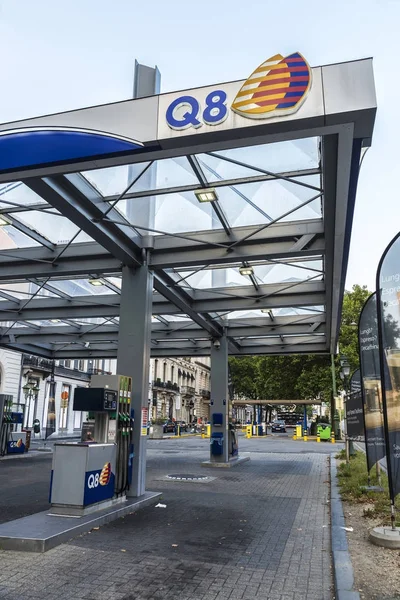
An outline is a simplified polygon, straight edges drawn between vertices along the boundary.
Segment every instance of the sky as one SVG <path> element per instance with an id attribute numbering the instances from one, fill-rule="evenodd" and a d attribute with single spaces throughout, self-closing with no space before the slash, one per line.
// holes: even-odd
<path id="1" fill-rule="evenodd" d="M 375 289 L 376 268 L 382 252 L 400 228 L 399 163 L 397 152 L 400 135 L 399 101 L 400 83 L 394 69 L 400 19 L 400 0 L 306 0 L 302 2 L 286 0 L 285 4 L 256 0 L 246 3 L 235 0 L 200 0 L 196 3 L 172 0 L 56 0 L 0 0 L 0 44 L 1 68 L 0 91 L 0 123 L 82 107 L 131 98 L 134 58 L 150 66 L 157 65 L 161 72 L 161 91 L 165 92 L 247 78 L 257 65 L 276 53 L 284 55 L 297 51 L 301 52 L 312 66 L 373 56 L 378 109 L 372 146 L 365 156 L 360 175 L 352 236 L 346 289 L 357 283 Z"/>

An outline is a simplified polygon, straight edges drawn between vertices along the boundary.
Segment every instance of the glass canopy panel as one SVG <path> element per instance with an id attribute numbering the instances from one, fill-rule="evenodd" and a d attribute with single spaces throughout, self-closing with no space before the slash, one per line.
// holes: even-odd
<path id="1" fill-rule="evenodd" d="M 15 297 L 17 299 L 22 299 L 29 300 L 32 295 L 32 284 L 28 282 L 24 282 L 22 283 L 10 283 L 12 284 L 2 283 L 0 285 L 0 295 L 2 291 L 3 292 L 8 295 Z"/>
<path id="2" fill-rule="evenodd" d="M 222 156 L 216 156 L 205 154 L 196 155 L 199 163 L 199 164 L 207 180 L 211 184 L 219 181 L 246 178 L 260 176 L 260 172 L 250 167 L 252 165 L 244 166 L 234 164 L 223 159 Z"/>
<path id="3" fill-rule="evenodd" d="M 109 324 L 112 323 L 112 319 L 108 319 L 101 317 L 93 317 L 89 318 L 77 318 L 72 320 L 78 325 L 93 325 L 93 331 L 95 331 L 94 327 L 97 325 Z"/>
<path id="4" fill-rule="evenodd" d="M 276 308 L 263 312 L 260 310 L 234 311 L 229 312 L 229 314 L 223 313 L 216 313 L 220 315 L 227 315 L 223 317 L 229 320 L 251 318 L 260 318 L 269 319 L 269 325 L 271 321 L 269 314 L 270 311 L 274 317 L 278 316 L 293 315 L 293 316 L 300 315 L 305 315 L 312 316 L 312 314 L 318 315 L 324 312 L 324 306 L 314 306 L 312 307 L 296 307 Z"/>
<path id="5" fill-rule="evenodd" d="M 251 279 L 247 276 L 240 275 L 239 267 L 229 268 L 208 269 L 200 270 L 191 274 L 188 272 L 178 272 L 174 273 L 174 278 L 182 288 L 203 289 L 209 289 L 214 288 L 217 292 L 219 287 L 238 287 L 252 284 Z M 322 273 L 318 273 L 315 269 L 321 270 L 322 266 L 322 260 L 295 264 L 280 264 L 252 265 L 256 280 L 259 284 L 292 282 L 296 284 L 309 279 L 318 280 L 322 278 Z"/>
<path id="6" fill-rule="evenodd" d="M 296 220 L 311 219 L 321 217 L 321 201 L 317 200 L 303 207 L 295 209 L 308 200 L 316 196 L 318 192 L 309 188 L 300 186 L 296 183 L 279 180 L 272 180 L 261 182 L 249 183 L 228 187 L 217 188 L 217 192 L 220 206 L 223 210 L 231 227 L 263 224 L 279 218 L 289 212 L 291 213 L 281 220 Z M 315 187 L 319 187 L 320 183 L 319 175 L 298 178 L 298 180 Z"/>
<path id="7" fill-rule="evenodd" d="M 15 248 L 23 248 L 36 246 L 40 246 L 40 244 L 11 225 L 0 226 L 0 250 L 10 249 Z"/>
<path id="8" fill-rule="evenodd" d="M 104 197 L 118 195 L 122 194 L 133 181 L 142 174 L 149 162 L 126 165 L 82 172 L 82 174 L 97 190 Z"/>
<path id="9" fill-rule="evenodd" d="M 41 320 L 29 320 L 25 321 L 25 324 L 42 327 L 53 327 L 57 326 L 60 330 L 60 331 L 64 328 L 68 327 L 68 324 L 58 319 L 52 319 L 54 320 L 49 319 L 45 320 L 43 319 Z M 77 328 L 77 333 L 79 333 L 78 329 Z M 40 338 L 39 341 L 40 343 Z"/>
<path id="10" fill-rule="evenodd" d="M 79 232 L 79 228 L 68 219 L 60 214 L 47 213 L 33 210 L 28 212 L 14 212 L 12 216 L 31 229 L 37 232 L 54 244 L 66 244 Z M 88 235 L 83 233 L 74 241 L 87 241 L 91 239 Z"/>
<path id="11" fill-rule="evenodd" d="M 52 280 L 51 285 L 55 288 L 71 296 L 85 296 L 83 295 L 92 296 L 107 295 L 114 294 L 114 292 L 102 282 L 105 281 L 101 278 L 93 278 L 93 281 L 100 283 L 95 285 L 89 283 L 89 279 L 61 280 Z"/>
<path id="12" fill-rule="evenodd" d="M 135 193 L 142 192 L 153 189 L 161 189 L 180 186 L 191 185 L 198 185 L 199 182 L 186 156 L 155 161 L 142 177 L 139 178 L 129 191 L 129 193 Z"/>
<path id="13" fill-rule="evenodd" d="M 294 183 L 278 180 L 269 181 L 238 185 L 233 187 L 219 187 L 217 191 L 219 207 L 224 213 L 230 226 L 234 227 L 265 224 L 281 217 L 289 211 L 293 211 L 286 217 L 281 219 L 286 221 L 321 218 L 321 202 L 319 198 L 304 207 L 299 206 L 319 193 L 311 189 L 299 186 Z M 215 212 L 211 203 L 199 203 L 194 192 L 193 191 L 154 196 L 150 199 L 133 198 L 118 203 L 118 209 L 133 225 L 140 226 L 139 213 L 144 201 L 150 202 L 155 200 L 155 214 L 154 229 L 161 232 L 172 233 L 180 233 L 205 230 L 221 229 L 222 225 Z M 306 183 L 315 187 L 319 187 L 319 175 L 298 178 Z"/>
<path id="14" fill-rule="evenodd" d="M 1 208 L 13 207 L 14 205 L 24 207 L 33 204 L 42 204 L 47 205 L 46 201 L 21 182 L 12 182 L 14 183 L 0 184 L 0 204 Z"/>
<path id="15" fill-rule="evenodd" d="M 249 146 L 239 148 L 224 150 L 213 153 L 215 155 L 238 161 L 250 167 L 257 167 L 264 170 L 275 173 L 282 173 L 301 170 L 318 168 L 320 161 L 320 153 L 319 149 L 320 139 L 316 137 L 312 137 L 268 144 Z"/>

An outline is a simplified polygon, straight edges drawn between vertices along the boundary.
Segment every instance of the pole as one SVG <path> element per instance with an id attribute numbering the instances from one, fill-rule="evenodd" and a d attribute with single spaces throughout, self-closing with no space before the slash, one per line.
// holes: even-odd
<path id="1" fill-rule="evenodd" d="M 349 441 L 347 431 L 347 387 L 345 382 L 345 386 L 344 407 L 344 420 L 345 428 L 344 426 L 345 431 L 344 436 L 345 434 L 345 448 L 346 460 L 346 464 L 349 464 L 350 460 L 350 452 Z"/>
<path id="2" fill-rule="evenodd" d="M 335 399 L 337 394 L 336 377 L 335 363 L 333 354 L 331 354 L 331 369 L 332 385 L 331 408 L 331 422 L 332 430 L 339 440 L 340 438 L 340 428 L 338 432 L 335 431 L 335 414 L 336 410 L 335 403 Z"/>
<path id="3" fill-rule="evenodd" d="M 377 461 L 376 464 L 376 475 L 378 483 L 378 484 L 381 488 L 382 485 L 381 476 L 381 470 L 379 461 Z"/>

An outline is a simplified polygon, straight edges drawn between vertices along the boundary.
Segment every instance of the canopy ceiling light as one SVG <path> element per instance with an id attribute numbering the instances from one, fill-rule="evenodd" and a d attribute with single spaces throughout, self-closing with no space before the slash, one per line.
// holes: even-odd
<path id="1" fill-rule="evenodd" d="M 196 190 L 194 192 L 197 199 L 200 203 L 211 202 L 217 201 L 218 197 L 216 192 L 214 188 L 210 188 L 206 189 Z"/>
<path id="2" fill-rule="evenodd" d="M 55 323 L 60 323 L 61 321 L 60 319 L 54 318 L 55 319 L 50 319 L 50 322 Z"/>
<path id="3" fill-rule="evenodd" d="M 252 266 L 243 266 L 238 268 L 241 275 L 245 276 L 249 276 L 254 274 L 254 271 Z"/>
<path id="4" fill-rule="evenodd" d="M 9 221 L 1 215 L 0 218 L 0 227 L 10 225 L 10 221 Z"/>
<path id="5" fill-rule="evenodd" d="M 89 283 L 94 286 L 102 286 L 104 285 L 104 281 L 102 279 L 96 278 L 91 278 L 90 280 L 89 278 Z"/>

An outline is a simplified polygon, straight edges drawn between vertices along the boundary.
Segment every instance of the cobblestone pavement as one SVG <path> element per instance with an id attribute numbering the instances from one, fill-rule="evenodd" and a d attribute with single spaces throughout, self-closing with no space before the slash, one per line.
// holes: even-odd
<path id="1" fill-rule="evenodd" d="M 162 491 L 165 508 L 150 507 L 73 540 L 42 555 L 0 551 L 0 598 L 6 600 L 58 600 L 224 600 L 228 599 L 301 600 L 332 600 L 332 586 L 329 526 L 328 456 L 312 450 L 303 454 L 282 452 L 285 446 L 277 442 L 281 452 L 268 452 L 265 441 L 252 441 L 243 445 L 247 450 L 251 442 L 251 461 L 229 470 L 203 469 L 199 462 L 207 457 L 207 440 L 187 438 L 180 440 L 149 441 L 147 489 Z M 164 476 L 172 473 L 208 475 L 216 478 L 206 483 L 169 481 Z"/>

